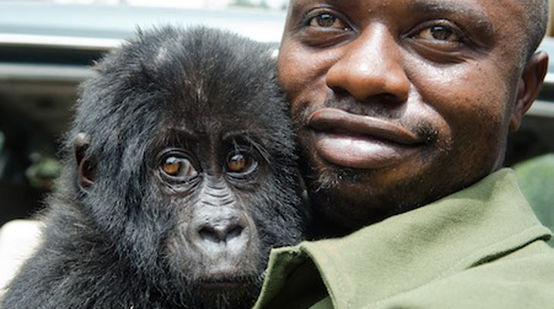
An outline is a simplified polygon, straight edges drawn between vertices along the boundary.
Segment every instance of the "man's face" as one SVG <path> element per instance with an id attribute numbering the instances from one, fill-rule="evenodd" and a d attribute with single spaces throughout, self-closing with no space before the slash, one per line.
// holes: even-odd
<path id="1" fill-rule="evenodd" d="M 295 124 L 306 164 L 305 171 L 315 213 L 332 219 L 334 223 L 353 229 L 414 208 L 467 186 L 501 167 L 509 126 L 517 127 L 522 111 L 518 106 L 525 84 L 521 77 L 526 24 L 523 6 L 516 0 L 422 0 L 340 1 L 292 0 L 279 58 L 280 81 L 291 102 L 291 114 Z"/>

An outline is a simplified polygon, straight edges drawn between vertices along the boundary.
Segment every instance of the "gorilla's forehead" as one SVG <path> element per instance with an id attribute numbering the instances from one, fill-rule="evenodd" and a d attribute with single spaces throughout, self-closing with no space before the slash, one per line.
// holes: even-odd
<path id="1" fill-rule="evenodd" d="M 197 117 L 195 120 L 187 119 L 182 122 L 177 122 L 162 124 L 162 128 L 154 139 L 164 144 L 180 145 L 188 148 L 194 145 L 211 145 L 210 148 L 214 149 L 220 147 L 217 145 L 228 145 L 238 141 L 248 141 L 249 144 L 255 143 L 265 148 L 269 147 L 272 143 L 268 128 L 261 123 L 245 121 L 238 121 L 237 119 L 221 117 L 215 115 L 211 115 L 207 117 Z"/>
<path id="2" fill-rule="evenodd" d="M 153 140 L 164 142 L 177 136 L 179 140 L 195 140 L 221 144 L 231 134 L 246 136 L 278 150 L 291 148 L 292 142 L 283 141 L 282 135 L 292 138 L 292 131 L 284 97 L 276 82 L 275 59 L 271 58 L 271 51 L 268 46 L 226 33 L 210 31 L 204 28 L 195 28 L 185 32 L 167 28 L 140 34 L 138 39 L 132 40 L 100 63 L 98 67 L 98 74 L 90 84 L 95 87 L 85 87 L 85 105 L 102 113 L 95 122 L 89 119 L 89 115 L 83 115 L 82 119 L 94 133 L 109 128 L 114 134 L 114 144 L 119 144 L 120 137 L 140 139 L 139 143 L 149 143 Z M 182 132 L 178 134 L 165 134 L 168 132 Z"/>

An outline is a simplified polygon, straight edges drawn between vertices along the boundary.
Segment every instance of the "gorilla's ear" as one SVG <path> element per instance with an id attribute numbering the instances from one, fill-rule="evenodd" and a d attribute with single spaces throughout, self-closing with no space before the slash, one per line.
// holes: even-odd
<path id="1" fill-rule="evenodd" d="M 531 57 L 523 71 L 518 84 L 518 91 L 516 104 L 510 120 L 510 131 L 514 131 L 518 129 L 521 123 L 523 116 L 531 106 L 537 97 L 542 87 L 544 78 L 548 69 L 548 55 L 544 52 L 537 52 Z"/>
<path id="2" fill-rule="evenodd" d="M 94 162 L 90 158 L 86 158 L 85 155 L 90 143 L 90 136 L 85 133 L 78 133 L 74 138 L 73 143 L 73 147 L 75 158 L 77 163 L 78 175 L 78 183 L 80 187 L 86 190 L 91 187 L 94 183 L 96 170 Z"/>

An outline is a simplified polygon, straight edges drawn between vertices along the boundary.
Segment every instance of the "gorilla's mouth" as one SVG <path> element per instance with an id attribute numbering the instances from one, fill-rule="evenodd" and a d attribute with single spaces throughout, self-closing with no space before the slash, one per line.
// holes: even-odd
<path id="1" fill-rule="evenodd" d="M 233 274 L 229 274 L 226 276 L 213 276 L 207 277 L 201 280 L 197 280 L 192 294 L 193 298 L 193 304 L 192 308 L 201 308 L 205 309 L 209 308 L 228 309 L 244 309 L 251 308 L 261 288 L 261 281 L 255 276 L 244 276 Z"/>
<path id="2" fill-rule="evenodd" d="M 210 278 L 206 278 L 198 281 L 196 285 L 197 289 L 202 291 L 206 293 L 217 293 L 224 292 L 251 287 L 255 281 L 253 276 L 215 276 Z"/>

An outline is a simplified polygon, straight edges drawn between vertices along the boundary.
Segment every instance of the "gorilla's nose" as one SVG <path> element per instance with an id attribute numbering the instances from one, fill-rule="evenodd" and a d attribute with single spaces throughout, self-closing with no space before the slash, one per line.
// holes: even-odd
<path id="1" fill-rule="evenodd" d="M 203 207 L 203 209 L 195 212 L 191 223 L 192 241 L 206 253 L 217 253 L 238 254 L 246 248 L 250 240 L 250 235 L 251 225 L 243 213 L 236 209 L 228 207 Z"/>
<path id="2" fill-rule="evenodd" d="M 200 227 L 199 233 L 200 237 L 203 241 L 209 241 L 217 243 L 222 242 L 226 243 L 231 241 L 236 238 L 240 237 L 244 229 L 244 228 L 239 222 L 235 222 L 236 220 L 223 219 L 221 220 L 217 220 L 212 224 L 209 223 L 205 225 Z"/>

